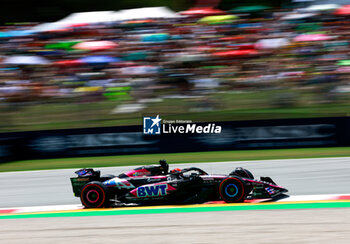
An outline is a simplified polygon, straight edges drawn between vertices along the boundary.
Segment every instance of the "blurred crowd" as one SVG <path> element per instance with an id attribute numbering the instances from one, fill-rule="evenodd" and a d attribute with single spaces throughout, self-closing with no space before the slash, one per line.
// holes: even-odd
<path id="1" fill-rule="evenodd" d="M 153 18 L 92 24 L 76 23 L 66 27 L 31 33 L 32 24 L 2 26 L 0 34 L 0 103 L 55 102 L 66 102 L 76 98 L 79 102 L 115 101 L 126 101 L 134 106 L 123 111 L 134 111 L 143 108 L 135 105 L 135 101 L 139 102 L 167 98 L 182 98 L 194 96 L 206 96 L 213 93 L 255 91 L 270 89 L 308 89 L 324 94 L 326 99 L 332 100 L 335 94 L 350 91 L 348 79 L 350 75 L 350 31 L 350 6 L 329 6 L 329 8 L 289 9 L 281 9 L 261 8 L 257 11 L 250 9 L 234 12 L 201 10 L 182 12 L 181 17 L 171 18 Z M 285 101 L 283 96 L 279 102 Z M 290 100 L 288 94 L 285 99 Z"/>

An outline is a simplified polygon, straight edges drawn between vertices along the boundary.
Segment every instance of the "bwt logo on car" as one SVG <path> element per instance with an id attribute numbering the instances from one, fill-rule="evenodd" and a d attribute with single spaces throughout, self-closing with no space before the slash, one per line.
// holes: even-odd
<path id="1" fill-rule="evenodd" d="M 162 120 L 158 114 L 156 117 L 143 117 L 143 133 L 150 135 L 160 135 L 161 133 L 166 134 L 177 134 L 175 133 L 184 134 L 193 133 L 200 134 L 207 134 L 211 133 L 216 134 L 221 133 L 223 127 L 213 124 L 215 123 L 209 123 L 205 125 L 197 125 L 196 123 L 192 123 L 192 121 L 184 120 L 163 120 L 163 124 L 161 125 Z"/>
<path id="2" fill-rule="evenodd" d="M 166 184 L 163 184 L 159 185 L 153 185 L 141 187 L 137 188 L 137 196 L 140 197 L 147 197 L 158 196 L 162 196 L 166 195 L 167 189 L 168 189 L 168 185 Z"/>

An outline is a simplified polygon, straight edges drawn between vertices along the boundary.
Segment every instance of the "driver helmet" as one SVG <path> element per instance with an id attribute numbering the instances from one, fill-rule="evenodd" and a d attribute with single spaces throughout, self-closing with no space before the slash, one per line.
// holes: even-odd
<path id="1" fill-rule="evenodd" d="M 166 160 L 163 159 L 159 161 L 159 163 L 161 166 L 161 167 L 166 175 L 167 172 L 168 174 L 169 167 L 168 162 L 167 164 Z"/>

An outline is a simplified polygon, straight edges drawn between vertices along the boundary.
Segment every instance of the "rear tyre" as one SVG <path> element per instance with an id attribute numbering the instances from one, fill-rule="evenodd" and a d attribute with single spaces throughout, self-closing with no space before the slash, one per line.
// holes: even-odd
<path id="1" fill-rule="evenodd" d="M 87 208 L 95 208 L 108 207 L 109 205 L 109 198 L 108 191 L 107 187 L 102 184 L 102 183 L 97 181 L 93 181 L 85 185 L 82 190 L 80 198 L 83 205 Z"/>
<path id="2" fill-rule="evenodd" d="M 219 193 L 222 199 L 223 200 L 228 203 L 234 203 L 243 202 L 247 194 L 245 182 L 239 177 L 231 177 L 224 179 L 220 184 L 219 189 Z"/>

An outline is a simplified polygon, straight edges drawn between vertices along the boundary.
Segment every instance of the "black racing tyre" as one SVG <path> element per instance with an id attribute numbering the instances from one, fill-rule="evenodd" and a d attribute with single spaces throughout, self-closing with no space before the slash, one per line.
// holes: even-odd
<path id="1" fill-rule="evenodd" d="M 108 191 L 107 187 L 100 182 L 96 181 L 92 181 L 84 186 L 81 192 L 80 198 L 83 205 L 87 208 L 95 208 L 108 207 L 109 203 L 109 198 Z"/>
<path id="2" fill-rule="evenodd" d="M 228 203 L 234 203 L 243 202 L 247 194 L 245 182 L 239 177 L 228 177 L 223 180 L 220 184 L 219 189 L 219 193 L 222 199 L 223 200 Z"/>

